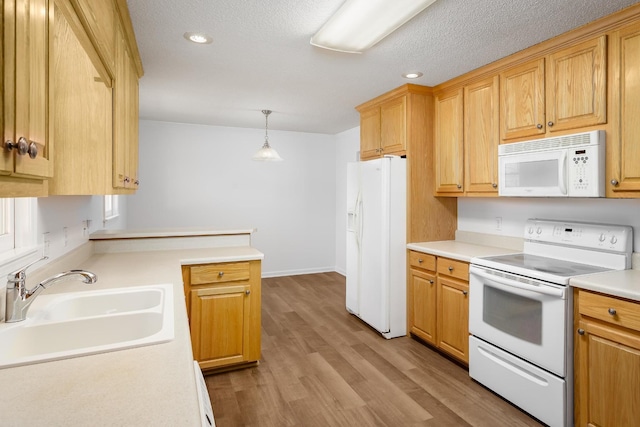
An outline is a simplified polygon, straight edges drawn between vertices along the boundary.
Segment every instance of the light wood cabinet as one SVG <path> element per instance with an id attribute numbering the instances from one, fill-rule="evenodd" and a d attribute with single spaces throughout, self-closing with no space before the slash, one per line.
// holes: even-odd
<path id="1" fill-rule="evenodd" d="M 361 145 L 360 156 L 362 160 L 365 160 L 382 157 L 384 155 L 406 155 L 407 128 L 407 96 L 403 95 L 398 97 L 387 100 L 380 104 L 360 110 L 361 118 Z"/>
<path id="2" fill-rule="evenodd" d="M 436 95 L 435 104 L 435 149 L 434 153 L 435 163 L 435 190 L 438 195 L 450 193 L 464 193 L 464 182 L 463 131 L 463 89 L 453 91 Z"/>
<path id="3" fill-rule="evenodd" d="M 189 320 L 194 357 L 199 363 L 202 370 L 216 371 L 239 368 L 257 364 L 260 357 L 261 342 L 261 260 L 182 266 L 185 295 Z"/>
<path id="4" fill-rule="evenodd" d="M 640 417 L 640 303 L 576 289 L 574 293 L 576 302 L 575 369 L 575 418 L 577 426 L 626 427 L 636 426 Z"/>
<path id="5" fill-rule="evenodd" d="M 408 329 L 411 334 L 434 346 L 466 364 L 468 363 L 468 294 L 469 290 L 468 277 L 468 263 L 409 250 L 409 276 L 407 293 L 408 305 Z"/>
<path id="6" fill-rule="evenodd" d="M 112 77 L 115 73 L 115 27 L 117 20 L 114 5 L 114 0 L 70 0 L 91 41 L 99 57 Z"/>
<path id="7" fill-rule="evenodd" d="M 48 0 L 8 0 L 3 2 L 2 91 L 2 113 L 3 149 L 0 158 L 0 197 L 6 197 L 30 195 L 35 196 L 46 195 L 47 187 L 46 179 L 52 175 L 52 161 L 53 141 L 49 117 L 51 104 L 51 89 L 49 81 L 50 53 L 52 38 L 52 11 L 53 3 Z"/>
<path id="8" fill-rule="evenodd" d="M 607 47 L 606 36 L 603 35 L 504 71 L 500 74 L 501 138 L 506 141 L 518 138 L 543 136 L 548 133 L 602 124 L 607 122 L 606 107 L 607 98 L 606 85 L 606 51 Z"/>
<path id="9" fill-rule="evenodd" d="M 464 140 L 464 188 L 467 195 L 480 195 L 497 196 L 498 188 L 498 147 L 500 139 L 499 134 L 499 76 L 495 76 L 464 87 L 464 126 L 463 130 Z"/>
<path id="10" fill-rule="evenodd" d="M 606 143 L 607 157 L 606 173 L 607 181 L 607 197 L 638 197 L 640 189 L 640 142 L 637 137 L 640 133 L 640 75 L 638 71 L 640 67 L 640 23 L 635 23 L 613 33 L 610 38 L 610 67 L 611 107 L 612 127 Z"/>
<path id="11" fill-rule="evenodd" d="M 409 270 L 409 280 L 407 292 L 408 304 L 408 329 L 410 333 L 433 345 L 437 345 L 437 323 L 436 275 L 435 271 L 436 267 L 436 256 L 410 251 L 409 256 L 410 269 Z"/>
<path id="12" fill-rule="evenodd" d="M 55 65 L 51 76 L 55 94 L 54 131 L 59 146 L 55 153 L 54 176 L 50 181 L 49 194 L 65 195 L 131 194 L 137 189 L 138 75 L 130 44 L 124 36 L 120 17 L 116 16 L 118 33 L 117 44 L 118 61 L 113 64 L 115 74 L 113 78 L 102 60 L 89 30 L 98 31 L 95 27 L 101 20 L 94 20 L 88 30 L 86 21 L 75 11 L 79 3 L 75 0 L 55 0 L 55 36 L 53 60 Z M 116 30 L 111 19 L 106 19 L 107 25 L 100 30 L 107 33 Z M 114 13 L 113 4 L 106 9 L 110 15 Z M 121 178 L 119 186 L 114 178 L 120 174 Z"/>
<path id="13" fill-rule="evenodd" d="M 114 121 L 113 126 L 114 130 L 113 147 L 113 188 L 137 189 L 139 185 L 138 167 L 138 78 L 132 54 L 121 27 L 118 23 L 116 35 L 116 78 L 114 84 Z"/>

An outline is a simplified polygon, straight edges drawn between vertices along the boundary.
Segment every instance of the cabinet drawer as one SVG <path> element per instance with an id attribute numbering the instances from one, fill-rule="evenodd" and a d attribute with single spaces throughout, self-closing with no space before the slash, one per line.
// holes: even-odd
<path id="1" fill-rule="evenodd" d="M 238 262 L 236 263 L 226 263 L 202 265 L 194 266 L 190 267 L 191 281 L 190 280 L 191 285 L 196 285 L 237 281 L 249 280 L 250 276 L 250 262 Z"/>
<path id="2" fill-rule="evenodd" d="M 469 279 L 469 264 L 465 262 L 439 257 L 437 263 L 437 270 L 438 274 L 443 275 L 450 276 L 461 280 L 468 281 Z"/>
<path id="3" fill-rule="evenodd" d="M 581 315 L 587 316 L 638 331 L 640 331 L 640 303 L 636 303 L 611 297 L 580 290 L 579 295 L 579 311 Z"/>
<path id="4" fill-rule="evenodd" d="M 409 251 L 409 260 L 410 266 L 424 269 L 428 270 L 435 271 L 436 261 L 436 257 L 432 255 L 414 251 Z"/>

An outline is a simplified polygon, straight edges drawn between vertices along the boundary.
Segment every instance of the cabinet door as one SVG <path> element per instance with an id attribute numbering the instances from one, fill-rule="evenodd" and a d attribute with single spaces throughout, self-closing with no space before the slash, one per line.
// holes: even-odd
<path id="1" fill-rule="evenodd" d="M 547 66 L 546 89 L 546 114 L 548 131 L 557 131 L 606 123 L 607 119 L 606 114 L 606 35 L 596 39 L 588 41 L 550 55 Z"/>
<path id="2" fill-rule="evenodd" d="M 500 73 L 500 98 L 501 112 L 500 116 L 501 126 L 501 139 L 505 140 L 522 137 L 543 135 L 546 131 L 545 120 L 545 94 L 544 59 L 540 59 L 513 68 Z"/>
<path id="3" fill-rule="evenodd" d="M 468 341 L 469 337 L 468 326 L 468 282 L 438 277 L 437 299 L 438 301 L 438 339 L 438 347 L 460 360 L 468 364 Z"/>
<path id="4" fill-rule="evenodd" d="M 5 129 L 4 133 L 5 141 L 9 140 L 19 144 L 21 140 L 29 150 L 29 154 L 18 155 L 16 148 L 9 152 L 5 149 L 0 167 L 6 172 L 37 177 L 48 177 L 52 175 L 50 159 L 52 148 L 52 138 L 50 138 L 49 113 L 50 88 L 49 83 L 49 62 L 51 19 L 50 4 L 49 0 L 17 0 L 4 2 L 4 72 Z"/>
<path id="5" fill-rule="evenodd" d="M 244 362 L 249 359 L 249 320 L 251 305 L 250 285 L 235 285 L 231 286 L 220 286 L 191 290 L 191 334 L 194 356 L 200 365 L 204 369 Z"/>
<path id="6" fill-rule="evenodd" d="M 464 136 L 465 182 L 464 186 L 467 193 L 487 193 L 491 195 L 497 195 L 498 173 L 499 115 L 499 78 L 497 75 L 492 78 L 464 87 Z"/>
<path id="7" fill-rule="evenodd" d="M 576 365 L 576 389 L 577 425 L 584 426 L 615 427 L 636 427 L 640 418 L 640 333 L 582 319 L 579 323 L 579 328 L 585 333 L 576 336 L 578 351 Z"/>
<path id="8" fill-rule="evenodd" d="M 382 104 L 380 108 L 381 124 L 381 155 L 390 154 L 403 155 L 406 151 L 406 144 L 407 102 L 407 96 L 403 96 Z"/>
<path id="9" fill-rule="evenodd" d="M 463 88 L 453 92 L 437 96 L 435 102 L 435 167 L 436 173 L 435 177 L 436 193 L 452 193 L 452 195 L 463 192 L 463 142 Z"/>
<path id="10" fill-rule="evenodd" d="M 379 107 L 374 107 L 360 113 L 360 158 L 363 160 L 380 157 L 381 139 L 381 112 Z"/>
<path id="11" fill-rule="evenodd" d="M 437 308 L 435 275 L 421 270 L 412 268 L 410 271 L 410 304 L 409 311 L 410 315 L 409 324 L 409 329 L 411 333 L 430 343 L 436 345 L 436 323 L 437 319 L 436 312 Z"/>
<path id="12" fill-rule="evenodd" d="M 640 24 L 636 23 L 617 32 L 612 35 L 611 45 L 612 101 L 612 112 L 613 122 L 611 138 L 607 134 L 607 194 L 614 197 L 616 192 L 633 191 L 640 191 L 640 141 L 638 137 L 640 133 L 640 72 Z"/>

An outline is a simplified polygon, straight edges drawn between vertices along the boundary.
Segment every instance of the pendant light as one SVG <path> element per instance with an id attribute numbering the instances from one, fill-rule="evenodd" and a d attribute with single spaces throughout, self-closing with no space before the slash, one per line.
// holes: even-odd
<path id="1" fill-rule="evenodd" d="M 262 110 L 262 112 L 265 116 L 265 141 L 261 149 L 260 148 L 252 158 L 252 159 L 258 161 L 283 161 L 283 160 L 276 151 L 269 145 L 268 138 L 268 116 L 273 112 L 270 110 Z"/>

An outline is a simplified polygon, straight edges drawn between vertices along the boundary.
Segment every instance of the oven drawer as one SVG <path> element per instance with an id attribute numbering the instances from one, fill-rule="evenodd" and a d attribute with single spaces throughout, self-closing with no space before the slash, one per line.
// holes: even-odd
<path id="1" fill-rule="evenodd" d="M 465 262 L 441 257 L 439 257 L 437 263 L 437 270 L 438 274 L 450 276 L 461 280 L 468 281 L 469 279 L 469 264 Z"/>
<path id="2" fill-rule="evenodd" d="M 569 419 L 572 418 L 572 413 L 568 413 L 568 406 L 567 384 L 565 380 L 552 374 L 475 337 L 469 336 L 469 373 L 472 378 L 545 423 L 552 426 L 565 426 L 570 425 Z"/>
<path id="3" fill-rule="evenodd" d="M 409 251 L 409 262 L 411 267 L 414 267 L 428 270 L 435 271 L 436 267 L 436 257 L 433 255 L 423 253 L 414 251 Z"/>
<path id="4" fill-rule="evenodd" d="M 587 291 L 579 290 L 579 314 L 587 316 L 634 330 L 640 331 L 640 304 L 616 298 L 594 293 Z"/>

